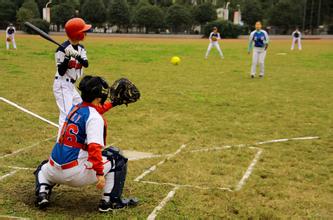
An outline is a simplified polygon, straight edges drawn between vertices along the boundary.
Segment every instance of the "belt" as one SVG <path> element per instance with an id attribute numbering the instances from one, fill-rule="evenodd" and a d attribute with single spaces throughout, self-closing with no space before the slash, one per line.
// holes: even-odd
<path id="1" fill-rule="evenodd" d="M 67 83 L 68 82 L 71 82 L 73 84 L 77 81 L 71 78 L 66 78 Z M 58 76 L 56 76 L 55 79 L 60 79 L 60 77 Z"/>
<path id="2" fill-rule="evenodd" d="M 76 160 L 75 160 L 71 162 L 60 166 L 63 170 L 72 168 L 78 165 L 78 161 Z M 55 166 L 55 163 L 50 157 L 49 162 L 51 166 Z"/>

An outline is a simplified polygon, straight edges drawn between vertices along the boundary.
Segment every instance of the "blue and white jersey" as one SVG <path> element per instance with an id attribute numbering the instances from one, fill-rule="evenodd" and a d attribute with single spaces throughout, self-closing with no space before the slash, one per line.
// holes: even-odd
<path id="1" fill-rule="evenodd" d="M 69 113 L 63 126 L 62 133 L 57 142 L 54 146 L 51 155 L 51 159 L 59 165 L 67 164 L 73 161 L 83 159 L 88 160 L 88 155 L 87 146 L 92 143 L 99 144 L 97 145 L 105 146 L 105 133 L 104 131 L 105 127 L 104 120 L 94 107 L 87 103 L 81 103 L 81 104 L 74 106 Z"/>
<path id="2" fill-rule="evenodd" d="M 216 32 L 211 32 L 209 36 L 209 39 L 211 43 L 212 41 L 212 37 L 215 37 L 217 39 L 221 39 L 220 34 L 219 32 L 214 33 Z"/>
<path id="3" fill-rule="evenodd" d="M 269 38 L 267 32 L 263 30 L 256 30 L 252 32 L 251 33 L 249 39 L 249 52 L 252 48 L 254 42 L 254 47 L 261 48 L 265 48 L 265 47 L 269 42 Z"/>

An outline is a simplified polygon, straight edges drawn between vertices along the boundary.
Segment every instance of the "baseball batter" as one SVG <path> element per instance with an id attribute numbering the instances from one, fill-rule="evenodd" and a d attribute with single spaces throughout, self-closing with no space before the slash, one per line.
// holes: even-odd
<path id="1" fill-rule="evenodd" d="M 86 52 L 84 46 L 80 44 L 80 41 L 84 40 L 87 31 L 91 29 L 91 25 L 86 24 L 81 18 L 73 18 L 68 21 L 65 25 L 65 30 L 68 37 L 68 40 L 63 43 L 62 46 L 57 49 L 55 55 L 57 69 L 53 86 L 53 90 L 57 105 L 60 111 L 59 120 L 59 135 L 62 126 L 65 121 L 67 115 L 72 106 L 82 102 L 82 100 L 79 94 L 75 88 L 75 83 L 83 74 L 83 67 L 87 68 L 89 64 Z"/>
<path id="2" fill-rule="evenodd" d="M 220 34 L 218 31 L 217 27 L 214 27 L 213 30 L 214 31 L 210 33 L 209 38 L 210 43 L 209 43 L 205 57 L 207 59 L 210 52 L 213 47 L 217 47 L 216 48 L 218 51 L 220 55 L 221 59 L 224 59 L 224 56 L 222 51 L 219 45 L 218 40 L 221 39 Z"/>
<path id="3" fill-rule="evenodd" d="M 15 34 L 16 30 L 14 26 L 11 24 L 10 23 L 6 30 L 6 49 L 9 50 L 10 48 L 10 43 L 12 43 L 14 49 L 18 49 L 17 48 L 15 40 Z"/>
<path id="4" fill-rule="evenodd" d="M 295 43 L 297 42 L 298 44 L 298 49 L 301 50 L 302 50 L 301 37 L 302 37 L 301 33 L 297 27 L 296 29 L 292 34 L 292 43 L 291 50 L 294 50 Z"/>
<path id="5" fill-rule="evenodd" d="M 79 87 L 81 94 L 82 102 L 72 107 L 63 125 L 60 137 L 55 144 L 48 160 L 42 162 L 38 167 L 34 173 L 36 178 L 36 206 L 43 209 L 49 205 L 49 201 L 52 189 L 55 184 L 65 184 L 70 186 L 77 187 L 95 183 L 98 189 L 103 189 L 103 195 L 99 205 L 99 211 L 104 212 L 129 206 L 134 206 L 138 202 L 136 198 L 124 199 L 121 197 L 126 177 L 127 169 L 127 158 L 124 157 L 117 148 L 113 147 L 105 148 L 106 132 L 106 122 L 103 117 L 99 112 L 109 94 L 109 87 L 107 82 L 100 77 L 85 76 L 81 81 Z"/>
<path id="6" fill-rule="evenodd" d="M 269 41 L 269 39 L 268 35 L 266 31 L 262 30 L 262 25 L 260 21 L 257 21 L 255 25 L 255 30 L 250 35 L 249 39 L 248 54 L 250 54 L 252 49 L 253 49 L 252 65 L 251 70 L 251 78 L 254 78 L 256 73 L 256 67 L 259 62 L 260 70 L 260 77 L 263 77 L 265 73 L 264 70 L 264 64 Z"/>

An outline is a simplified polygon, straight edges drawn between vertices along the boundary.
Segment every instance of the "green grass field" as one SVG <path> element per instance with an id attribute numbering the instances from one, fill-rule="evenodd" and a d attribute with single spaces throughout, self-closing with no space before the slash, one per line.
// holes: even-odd
<path id="1" fill-rule="evenodd" d="M 109 38 L 88 37 L 84 43 L 88 53 L 90 66 L 84 73 L 104 76 L 110 83 L 122 76 L 129 77 L 140 89 L 143 97 L 140 101 L 127 107 L 117 107 L 106 114 L 108 125 L 108 143 L 113 143 L 123 149 L 162 154 L 174 153 L 183 144 L 187 145 L 181 152 L 144 177 L 145 181 L 197 186 L 202 188 L 182 187 L 177 190 L 174 196 L 157 214 L 157 219 L 330 219 L 333 215 L 333 110 L 333 40 L 308 40 L 303 42 L 303 51 L 289 51 L 291 41 L 272 39 L 266 60 L 266 77 L 250 79 L 251 56 L 246 53 L 247 40 L 224 40 L 220 43 L 226 58 L 222 62 L 214 48 L 208 60 L 203 59 L 208 40 Z M 34 181 L 33 170 L 19 170 L 10 167 L 35 168 L 42 160 L 47 158 L 53 146 L 57 129 L 5 103 L 0 101 L 0 220 L 2 215 L 32 218 L 69 219 L 127 219 L 145 219 L 172 189 L 172 185 L 156 185 L 133 181 L 136 177 L 166 157 L 130 161 L 124 195 L 138 196 L 141 201 L 139 207 L 115 211 L 104 215 L 96 211 L 101 192 L 92 185 L 82 189 L 63 186 L 55 187 L 48 211 L 40 211 L 34 207 Z M 53 79 L 55 73 L 54 46 L 37 36 L 18 35 L 16 39 L 18 46 L 18 51 L 6 51 L 3 44 L 0 53 L 0 96 L 12 101 L 54 122 L 58 121 L 58 111 L 52 91 Z M 257 153 L 257 149 L 249 149 L 257 142 L 285 138 L 303 137 L 319 135 L 319 139 L 286 142 L 258 145 L 262 152 L 250 176 L 239 191 L 234 190 Z M 234 145 L 228 149 L 194 153 L 190 151 L 221 146 Z M 170 65 L 169 59 L 176 54 L 183 60 L 179 66 Z M 34 144 L 37 146 L 9 156 L 3 156 Z M 15 170 L 15 174 L 2 179 L 1 177 Z M 60 42 L 66 38 L 54 37 Z M 240 144 L 249 144 L 244 147 L 234 146 Z M 226 187 L 233 191 L 217 189 Z"/>

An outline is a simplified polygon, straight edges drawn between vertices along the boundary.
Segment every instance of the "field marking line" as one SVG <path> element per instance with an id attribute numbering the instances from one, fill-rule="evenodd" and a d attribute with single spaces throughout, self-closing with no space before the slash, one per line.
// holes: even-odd
<path id="1" fill-rule="evenodd" d="M 175 186 L 167 195 L 160 203 L 159 205 L 155 207 L 153 211 L 151 212 L 147 218 L 147 220 L 155 220 L 156 217 L 159 211 L 161 211 L 164 207 L 174 196 L 176 192 L 179 188 L 179 186 Z"/>
<path id="2" fill-rule="evenodd" d="M 156 170 L 157 166 L 159 166 L 163 164 L 167 161 L 181 152 L 186 146 L 184 143 L 183 146 L 182 144 L 178 150 L 177 148 L 177 151 L 171 154 L 161 161 L 155 165 L 154 165 L 145 171 L 140 175 L 137 177 L 136 177 L 134 181 L 138 182 L 139 181 L 147 175 L 155 170 Z"/>
<path id="3" fill-rule="evenodd" d="M 54 136 L 49 138 L 48 138 L 38 142 L 27 147 L 22 148 L 15 151 L 11 153 L 0 156 L 0 160 L 1 159 L 17 154 L 23 151 L 34 147 L 37 146 L 43 142 L 47 142 L 48 141 L 56 138 L 58 136 Z"/>
<path id="4" fill-rule="evenodd" d="M 3 98 L 5 97 L 0 97 L 0 101 L 1 100 L 6 103 L 12 106 L 17 108 L 22 111 L 31 115 L 45 122 L 58 128 L 59 128 L 59 125 L 39 115 L 28 110 L 29 109 L 24 108 L 13 102 L 8 100 L 8 99 Z"/>
<path id="5" fill-rule="evenodd" d="M 199 152 L 204 152 L 218 150 L 228 149 L 232 147 L 245 147 L 253 145 L 260 145 L 274 143 L 285 142 L 290 141 L 305 140 L 309 140 L 318 139 L 321 137 L 315 136 L 311 136 L 307 137 L 300 137 L 292 138 L 286 139 L 288 138 L 281 139 L 269 140 L 267 141 L 257 142 L 253 144 L 243 144 L 231 145 L 227 145 L 219 147 L 220 146 L 215 147 L 205 148 L 194 150 L 187 151 L 192 153 Z"/>
<path id="6" fill-rule="evenodd" d="M 285 142 L 289 141 L 298 140 L 307 140 L 318 139 L 321 137 L 317 136 L 310 136 L 306 137 L 300 137 L 292 138 L 286 139 L 288 138 L 283 139 L 267 140 L 269 141 L 258 142 L 252 145 L 259 145 L 271 143 Z"/>
<path id="7" fill-rule="evenodd" d="M 6 178 L 15 174 L 18 170 L 14 170 L 0 177 L 0 181 L 1 181 Z"/>
<path id="8" fill-rule="evenodd" d="M 0 219 L 14 219 L 25 220 L 29 220 L 29 218 L 26 218 L 14 216 L 4 215 L 0 215 Z"/>
<path id="9" fill-rule="evenodd" d="M 258 160 L 260 157 L 263 151 L 261 148 L 250 147 L 253 149 L 257 149 L 258 150 L 254 158 L 248 167 L 246 171 L 241 179 L 238 183 L 235 188 L 235 191 L 239 191 L 243 187 L 247 180 L 249 178 L 253 171 L 256 164 L 257 164 Z"/>
<path id="10" fill-rule="evenodd" d="M 19 170 L 36 170 L 36 168 L 23 167 L 11 166 L 5 166 L 5 167 L 14 169 Z"/>
<path id="11" fill-rule="evenodd" d="M 205 190 L 213 189 L 217 189 L 227 191 L 233 192 L 231 191 L 234 191 L 227 187 L 206 187 L 198 186 L 187 184 L 183 185 L 181 184 L 177 184 L 165 182 L 159 182 L 149 181 L 141 180 L 140 182 L 149 184 L 158 185 L 167 185 L 175 187 L 178 186 L 180 188 L 193 188 Z"/>

